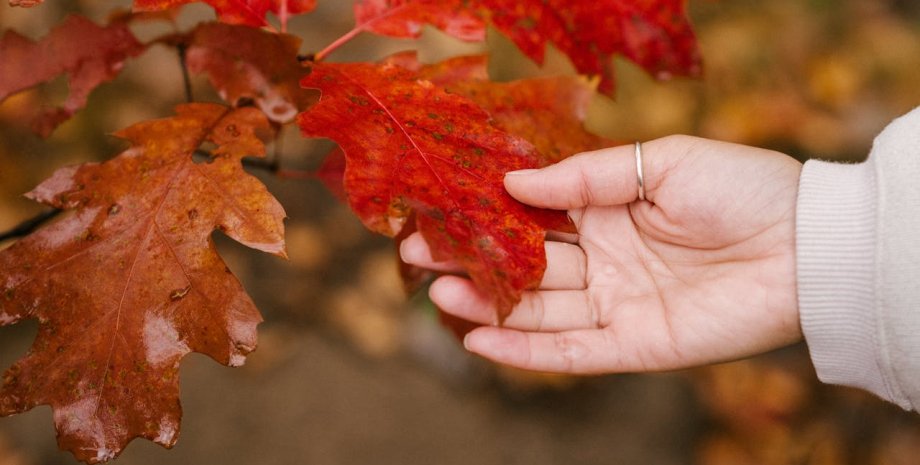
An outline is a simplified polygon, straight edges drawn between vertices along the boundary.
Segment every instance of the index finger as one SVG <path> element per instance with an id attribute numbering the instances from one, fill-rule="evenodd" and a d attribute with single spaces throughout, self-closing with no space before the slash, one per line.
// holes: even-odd
<path id="1" fill-rule="evenodd" d="M 558 163 L 541 169 L 510 172 L 504 178 L 505 189 L 514 197 L 521 202 L 538 207 L 563 210 L 581 208 L 589 205 L 600 206 L 622 205 L 636 201 L 639 196 L 639 179 L 635 144 L 574 155 Z M 683 145 L 672 143 L 680 138 L 669 138 L 651 141 L 642 145 L 642 163 L 645 192 L 647 200 L 653 200 L 654 190 L 666 172 L 665 165 L 672 157 L 665 155 L 671 152 L 682 153 L 686 151 Z"/>

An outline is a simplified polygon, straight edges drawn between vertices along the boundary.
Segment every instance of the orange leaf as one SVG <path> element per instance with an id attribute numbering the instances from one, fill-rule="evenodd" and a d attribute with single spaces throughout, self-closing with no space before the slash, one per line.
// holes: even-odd
<path id="1" fill-rule="evenodd" d="M 263 115 L 256 108 L 233 109 L 211 104 L 179 105 L 176 117 L 137 124 L 116 134 L 132 142 L 131 148 L 110 161 L 61 169 L 29 194 L 32 199 L 74 212 L 0 252 L 0 326 L 30 318 L 39 320 L 39 333 L 29 353 L 5 372 L 0 397 L 0 415 L 12 415 L 43 404 L 52 406 L 60 446 L 73 452 L 77 459 L 93 463 L 115 458 L 134 437 L 143 437 L 170 448 L 177 441 L 180 417 L 178 371 L 181 359 L 191 351 L 201 352 L 224 364 L 236 366 L 255 348 L 260 313 L 218 255 L 210 238 L 215 229 L 252 248 L 283 256 L 283 209 L 258 180 L 242 171 L 241 158 L 264 155 L 264 146 L 257 134 L 270 129 Z M 192 154 L 204 141 L 216 145 L 211 163 L 194 164 Z"/>

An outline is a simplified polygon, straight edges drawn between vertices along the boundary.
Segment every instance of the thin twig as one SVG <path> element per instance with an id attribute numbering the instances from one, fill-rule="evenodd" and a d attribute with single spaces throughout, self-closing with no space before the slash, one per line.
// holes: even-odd
<path id="1" fill-rule="evenodd" d="M 353 39 L 366 29 L 367 24 L 363 24 L 357 26 L 347 33 L 313 56 L 313 61 L 319 62 L 326 58 L 332 52 Z"/>
<path id="2" fill-rule="evenodd" d="M 194 101 L 191 80 L 187 64 L 187 58 L 186 54 L 187 50 L 187 45 L 183 43 L 179 43 L 177 46 L 182 74 L 186 99 L 187 103 L 191 103 Z"/>
<path id="3" fill-rule="evenodd" d="M 63 211 L 59 209 L 54 209 L 45 211 L 31 218 L 24 221 L 7 231 L 0 233 L 0 242 L 15 238 L 23 237 L 32 233 L 42 225 L 59 215 Z"/>
<path id="4" fill-rule="evenodd" d="M 262 158 L 243 158 L 241 162 L 243 166 L 272 174 L 279 178 L 295 180 L 314 179 L 318 178 L 316 172 L 307 170 L 294 170 L 282 168 L 280 161 L 280 157 L 276 155 L 270 159 Z M 210 151 L 199 149 L 194 152 L 193 157 L 197 163 L 208 163 L 214 160 L 214 156 Z"/>

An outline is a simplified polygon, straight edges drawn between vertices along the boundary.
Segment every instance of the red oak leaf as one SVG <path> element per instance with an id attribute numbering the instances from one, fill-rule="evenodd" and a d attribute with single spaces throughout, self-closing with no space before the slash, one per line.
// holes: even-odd
<path id="1" fill-rule="evenodd" d="M 249 27 L 206 22 L 190 33 L 186 58 L 189 70 L 194 73 L 205 73 L 224 100 L 235 106 L 241 99 L 252 99 L 271 120 L 280 123 L 290 122 L 300 112 L 316 101 L 317 95 L 315 91 L 303 89 L 298 82 L 306 72 L 297 59 L 300 43 L 299 39 L 291 35 L 270 33 Z"/>
<path id="2" fill-rule="evenodd" d="M 485 39 L 486 26 L 478 12 L 469 8 L 467 0 L 358 0 L 354 7 L 357 29 L 388 36 L 409 38 L 420 36 L 424 24 L 431 24 L 460 39 L 470 41 L 481 41 Z"/>
<path id="3" fill-rule="evenodd" d="M 220 21 L 227 23 L 258 27 L 267 26 L 266 15 L 270 11 L 280 18 L 282 25 L 286 25 L 288 16 L 293 15 L 308 13 L 314 10 L 316 6 L 316 0 L 134 0 L 134 8 L 138 11 L 151 11 L 167 9 L 198 1 L 203 1 L 213 7 L 217 14 Z"/>
<path id="4" fill-rule="evenodd" d="M 544 237 L 547 226 L 565 223 L 564 213 L 531 209 L 513 200 L 504 190 L 502 180 L 506 171 L 539 166 L 539 157 L 532 145 L 493 126 L 487 113 L 465 97 L 449 93 L 399 66 L 390 65 L 354 64 L 316 64 L 301 84 L 322 90 L 321 101 L 297 117 L 304 135 L 330 138 L 339 143 L 346 155 L 344 184 L 351 207 L 370 230 L 396 237 L 413 210 L 417 215 L 417 227 L 431 246 L 436 259 L 452 259 L 465 268 L 478 286 L 494 297 L 500 317 L 506 316 L 525 290 L 538 286 L 545 268 Z"/>
<path id="5" fill-rule="evenodd" d="M 460 34 L 443 19 L 462 14 L 470 18 L 488 18 L 495 27 L 507 35 L 525 54 L 539 63 L 543 62 L 546 44 L 552 43 L 570 58 L 577 70 L 583 74 L 601 76 L 600 90 L 611 95 L 614 89 L 614 77 L 611 58 L 619 53 L 635 62 L 658 78 L 663 79 L 676 75 L 697 76 L 700 72 L 700 59 L 694 35 L 686 14 L 686 0 L 454 0 L 446 1 L 424 0 L 370 0 L 361 3 L 373 4 L 372 15 L 363 12 L 356 6 L 359 25 L 364 21 L 363 30 L 391 36 L 406 37 L 417 35 L 422 23 L 429 23 L 463 40 L 478 40 L 474 20 L 469 21 L 470 26 Z"/>
<path id="6" fill-rule="evenodd" d="M 453 58 L 436 64 L 420 65 L 414 52 L 405 52 L 390 57 L 387 61 L 418 72 L 420 77 L 445 88 L 450 92 L 462 95 L 474 101 L 494 118 L 501 128 L 532 143 L 539 151 L 545 164 L 555 163 L 574 154 L 610 146 L 616 143 L 588 132 L 584 125 L 591 100 L 594 95 L 594 87 L 585 80 L 577 77 L 558 77 L 526 79 L 505 83 L 488 81 L 487 56 L 469 56 Z"/>
<path id="7" fill-rule="evenodd" d="M 700 56 L 693 31 L 686 14 L 686 0 L 478 0 L 487 9 L 491 20 L 497 28 L 509 36 L 522 51 L 537 62 L 542 63 L 547 42 L 551 42 L 570 58 L 578 71 L 584 74 L 601 76 L 600 90 L 612 94 L 614 87 L 614 75 L 610 59 L 617 54 L 622 54 L 660 79 L 665 79 L 675 75 L 697 76 L 700 72 Z"/>
<path id="8" fill-rule="evenodd" d="M 341 147 L 337 147 L 324 157 L 322 164 L 316 173 L 317 177 L 332 194 L 340 200 L 347 201 L 347 197 L 343 183 L 345 174 L 346 160 L 345 154 Z"/>
<path id="9" fill-rule="evenodd" d="M 40 41 L 34 42 L 13 31 L 6 32 L 0 41 L 0 97 L 0 102 L 14 94 L 66 74 L 68 78 L 69 95 L 61 107 L 43 110 L 32 122 L 34 131 L 46 137 L 59 125 L 85 106 L 89 93 L 99 85 L 115 78 L 121 70 L 126 59 L 140 54 L 146 48 L 137 41 L 124 23 L 117 22 L 103 28 L 80 16 L 70 16 Z"/>
<path id="10" fill-rule="evenodd" d="M 211 104 L 191 104 L 178 107 L 176 117 L 137 124 L 116 134 L 130 141 L 133 147 L 108 162 L 61 169 L 28 195 L 33 199 L 74 212 L 0 252 L 0 326 L 31 318 L 39 320 L 39 333 L 29 353 L 5 372 L 0 397 L 0 415 L 12 415 L 43 404 L 52 406 L 60 446 L 71 451 L 78 459 L 92 463 L 115 458 L 132 438 L 143 437 L 170 448 L 177 439 L 180 417 L 178 374 L 180 360 L 191 351 L 201 352 L 226 365 L 239 366 L 256 344 L 256 326 L 261 320 L 258 310 L 216 252 L 210 237 L 215 228 L 251 248 L 283 256 L 283 209 L 258 180 L 242 171 L 241 158 L 264 155 L 264 145 L 255 134 L 270 130 L 266 119 L 256 108 L 233 109 Z M 204 141 L 215 145 L 212 163 L 195 164 L 191 155 Z"/>

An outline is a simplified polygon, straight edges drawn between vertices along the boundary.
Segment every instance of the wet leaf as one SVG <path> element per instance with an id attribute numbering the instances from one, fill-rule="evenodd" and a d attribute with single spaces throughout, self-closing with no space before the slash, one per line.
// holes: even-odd
<path id="1" fill-rule="evenodd" d="M 470 2 L 465 0 L 360 0 L 355 3 L 354 9 L 358 29 L 387 36 L 409 38 L 420 36 L 424 25 L 431 24 L 452 35 L 466 41 L 481 41 L 485 39 L 486 25 L 478 11 L 470 7 Z"/>
<path id="2" fill-rule="evenodd" d="M 327 137 L 339 143 L 346 155 L 344 185 L 350 205 L 368 228 L 391 237 L 398 235 L 412 212 L 417 214 L 417 227 L 432 248 L 436 259 L 452 259 L 465 268 L 477 285 L 494 297 L 501 316 L 507 315 L 524 290 L 538 286 L 545 268 L 544 241 L 546 226 L 565 224 L 565 214 L 528 208 L 512 199 L 504 190 L 502 180 L 506 171 L 539 166 L 539 155 L 530 143 L 493 127 L 488 114 L 467 98 L 449 93 L 399 66 L 390 65 L 354 64 L 317 64 L 303 81 L 304 86 L 322 89 L 321 101 L 299 116 L 298 123 L 305 135 Z"/>
<path id="3" fill-rule="evenodd" d="M 316 5 L 316 0 L 134 0 L 134 8 L 138 11 L 151 11 L 167 9 L 198 1 L 203 1 L 213 7 L 217 14 L 220 21 L 227 23 L 258 27 L 267 26 L 266 15 L 271 12 L 279 16 L 283 24 L 286 23 L 288 15 L 304 14 L 313 11 Z"/>
<path id="4" fill-rule="evenodd" d="M 32 125 L 35 132 L 46 137 L 59 125 L 85 106 L 89 95 L 97 86 L 115 78 L 121 70 L 126 59 L 138 55 L 145 50 L 129 30 L 125 23 L 116 21 L 108 26 L 101 27 L 81 16 L 70 16 L 37 43 L 13 31 L 7 31 L 0 40 L 0 63 L 4 64 L 0 76 L 0 102 L 16 93 L 49 81 L 61 75 L 68 76 L 69 94 L 61 107 L 44 109 L 34 118 Z"/>
<path id="5" fill-rule="evenodd" d="M 178 371 L 181 359 L 189 352 L 201 352 L 226 365 L 240 365 L 256 345 L 256 326 L 261 320 L 257 309 L 215 250 L 210 236 L 215 229 L 250 247 L 283 256 L 283 209 L 258 180 L 242 171 L 241 157 L 264 155 L 264 145 L 257 135 L 270 129 L 264 116 L 255 108 L 236 109 L 210 104 L 179 105 L 176 117 L 137 124 L 117 133 L 133 146 L 109 162 L 63 168 L 29 194 L 32 199 L 72 212 L 0 253 L 0 326 L 37 318 L 41 327 L 30 352 L 5 372 L 0 397 L 0 416 L 23 412 L 42 404 L 52 406 L 60 446 L 74 453 L 77 459 L 93 463 L 114 458 L 134 437 L 143 437 L 170 448 L 177 439 L 180 417 Z M 191 155 L 205 141 L 216 146 L 210 163 L 195 164 Z"/>
<path id="6" fill-rule="evenodd" d="M 506 83 L 494 82 L 488 79 L 486 56 L 469 56 L 455 58 L 431 65 L 420 65 L 411 51 L 391 57 L 388 61 L 418 72 L 421 78 L 429 80 L 451 92 L 464 96 L 474 101 L 491 115 L 503 130 L 527 140 L 537 148 L 545 164 L 554 163 L 577 153 L 594 150 L 615 145 L 616 143 L 591 133 L 584 127 L 588 109 L 595 92 L 592 85 L 582 78 L 569 76 L 544 78 L 526 79 Z"/>
<path id="7" fill-rule="evenodd" d="M 229 25 L 217 23 L 206 23 L 197 27 L 190 35 L 186 59 L 190 72 L 206 74 L 223 99 L 232 105 L 236 105 L 243 99 L 253 100 L 271 120 L 281 123 L 292 121 L 298 112 L 302 111 L 317 100 L 317 92 L 301 88 L 299 81 L 306 72 L 297 59 L 300 43 L 300 38 L 285 34 L 274 34 L 250 27 Z"/>
<path id="8" fill-rule="evenodd" d="M 390 36 L 405 37 L 418 36 L 423 23 L 431 24 L 463 40 L 481 40 L 486 23 L 470 19 L 464 29 L 457 28 L 447 19 L 459 17 L 486 19 L 507 36 L 530 58 L 542 64 L 547 43 L 551 43 L 570 58 L 576 69 L 583 74 L 601 77 L 600 90 L 611 95 L 614 90 L 613 56 L 622 55 L 638 64 L 657 78 L 666 79 L 675 76 L 696 76 L 700 74 L 700 59 L 695 37 L 687 17 L 685 0 L 455 0 L 446 1 L 425 0 L 370 0 L 356 4 L 356 15 L 364 30 Z M 368 15 L 362 8 L 374 12 Z"/>
<path id="9" fill-rule="evenodd" d="M 551 43 L 570 58 L 576 69 L 583 74 L 601 76 L 600 90 L 611 95 L 614 89 L 614 74 L 611 59 L 614 55 L 622 55 L 636 63 L 657 78 L 666 79 L 675 76 L 696 76 L 700 74 L 700 57 L 695 37 L 686 13 L 687 0 L 480 0 L 487 9 L 492 23 L 510 38 L 527 55 L 539 63 L 543 62 L 546 44 Z"/>

